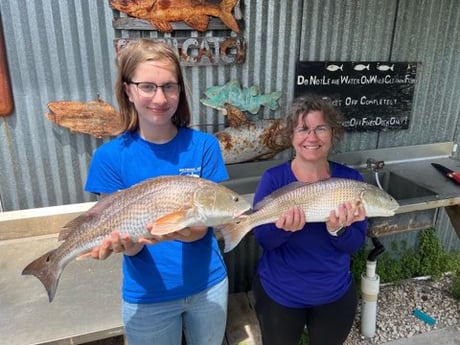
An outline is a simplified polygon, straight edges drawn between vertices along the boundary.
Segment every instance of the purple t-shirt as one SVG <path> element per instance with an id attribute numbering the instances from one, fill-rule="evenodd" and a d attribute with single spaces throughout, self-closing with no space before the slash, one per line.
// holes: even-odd
<path id="1" fill-rule="evenodd" d="M 364 220 L 347 227 L 343 234 L 335 237 L 328 233 L 324 222 L 307 223 L 302 231 L 290 232 L 279 229 L 272 223 L 259 226 L 254 229 L 254 236 L 263 249 L 263 253 L 258 266 L 258 272 L 262 285 L 269 296 L 278 303 L 287 307 L 298 308 L 314 306 L 332 302 L 342 297 L 349 288 L 352 280 L 350 269 L 350 261 L 351 255 L 364 245 L 367 233 L 368 223 Z M 254 197 L 254 205 L 276 190 L 297 180 L 292 171 L 290 161 L 268 169 L 262 176 Z M 330 162 L 331 176 L 359 180 L 363 180 L 362 176 L 355 170 L 340 164 Z"/>

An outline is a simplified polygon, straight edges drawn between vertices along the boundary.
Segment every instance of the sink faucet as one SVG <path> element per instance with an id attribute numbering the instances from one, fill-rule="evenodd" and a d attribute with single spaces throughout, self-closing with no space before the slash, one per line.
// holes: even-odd
<path id="1" fill-rule="evenodd" d="M 379 161 L 376 160 L 372 158 L 368 158 L 366 161 L 367 170 L 368 169 L 374 171 L 378 170 L 383 168 L 385 164 L 383 160 Z"/>

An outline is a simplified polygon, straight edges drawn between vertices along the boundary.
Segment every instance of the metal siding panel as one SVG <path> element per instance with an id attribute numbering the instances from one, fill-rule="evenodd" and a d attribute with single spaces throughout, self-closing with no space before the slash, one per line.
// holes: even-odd
<path id="1" fill-rule="evenodd" d="M 380 147 L 397 146 L 448 141 L 454 141 L 458 135 L 460 100 L 459 94 L 460 84 L 460 65 L 458 57 L 460 53 L 460 42 L 458 38 L 460 31 L 460 3 L 456 1 L 445 0 L 441 1 L 421 1 L 408 0 L 401 1 L 398 11 L 398 18 L 395 29 L 395 37 L 391 60 L 398 61 L 417 61 L 421 63 L 418 68 L 412 115 L 409 129 L 401 131 L 382 133 L 379 144 Z"/>
<path id="2" fill-rule="evenodd" d="M 0 8 L 2 15 L 9 66 L 15 105 L 14 113 L 1 121 L 0 140 L 1 144 L 0 193 L 4 210 L 12 210 L 88 201 L 94 198 L 82 191 L 90 156 L 101 141 L 82 134 L 72 134 L 66 129 L 60 128 L 44 118 L 48 102 L 57 100 L 90 101 L 99 95 L 108 102 L 113 102 L 112 89 L 114 52 L 110 28 L 112 12 L 105 1 L 22 1 L 3 1 Z"/>

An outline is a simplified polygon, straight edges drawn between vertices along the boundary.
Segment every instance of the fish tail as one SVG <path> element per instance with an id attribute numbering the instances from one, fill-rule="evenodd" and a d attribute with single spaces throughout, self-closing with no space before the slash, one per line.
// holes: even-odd
<path id="1" fill-rule="evenodd" d="M 26 266 L 22 272 L 22 275 L 33 275 L 41 281 L 45 288 L 47 292 L 50 303 L 54 299 L 60 276 L 62 272 L 62 267 L 60 266 L 55 254 L 56 250 L 57 249 L 53 249 L 30 263 L 30 264 Z"/>
<path id="2" fill-rule="evenodd" d="M 282 95 L 282 93 L 280 92 L 273 92 L 270 96 L 270 100 L 268 106 L 271 110 L 275 110 L 279 108 L 279 102 L 278 102 Z"/>
<path id="3" fill-rule="evenodd" d="M 232 223 L 225 225 L 219 229 L 224 240 L 224 252 L 226 253 L 234 249 L 240 242 L 247 233 L 251 231 L 252 228 L 249 222 L 242 221 L 238 223 Z"/>
<path id="4" fill-rule="evenodd" d="M 233 32 L 239 33 L 240 31 L 239 27 L 235 19 L 232 14 L 232 11 L 235 6 L 239 0 L 223 0 L 220 4 L 220 14 L 219 16 L 222 21 L 230 28 L 231 28 Z"/>

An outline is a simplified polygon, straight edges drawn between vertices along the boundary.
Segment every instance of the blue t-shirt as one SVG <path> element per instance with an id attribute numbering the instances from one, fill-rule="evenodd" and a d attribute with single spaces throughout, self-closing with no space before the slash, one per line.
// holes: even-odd
<path id="1" fill-rule="evenodd" d="M 301 231 L 291 232 L 278 229 L 273 223 L 262 225 L 255 228 L 254 233 L 256 239 L 263 249 L 263 253 L 258 266 L 258 272 L 262 285 L 269 296 L 278 303 L 287 307 L 298 308 L 315 306 L 335 301 L 344 295 L 349 288 L 352 281 L 350 266 L 351 255 L 363 245 L 366 238 L 368 225 L 366 219 L 348 226 L 344 233 L 336 237 L 328 233 L 324 222 L 307 223 Z M 297 180 L 292 171 L 290 162 L 285 162 L 266 171 L 262 176 L 254 197 L 254 205 L 274 191 L 288 184 Z M 359 180 L 363 180 L 362 176 L 355 170 L 340 164 L 330 162 L 331 176 Z"/>
<path id="2" fill-rule="evenodd" d="M 146 179 L 166 175 L 194 175 L 217 182 L 229 179 L 217 139 L 213 135 L 187 128 L 180 128 L 176 136 L 170 141 L 164 144 L 155 144 L 143 140 L 137 132 L 126 132 L 109 142 L 102 145 L 95 151 L 88 174 L 85 190 L 94 193 L 110 193 L 127 188 Z M 154 245 L 146 245 L 136 256 L 123 256 L 123 272 L 122 295 L 124 300 L 131 303 L 152 303 L 183 298 L 200 292 L 222 281 L 226 276 L 226 270 L 222 256 L 212 230 L 211 228 L 202 239 L 193 242 L 167 241 Z"/>

